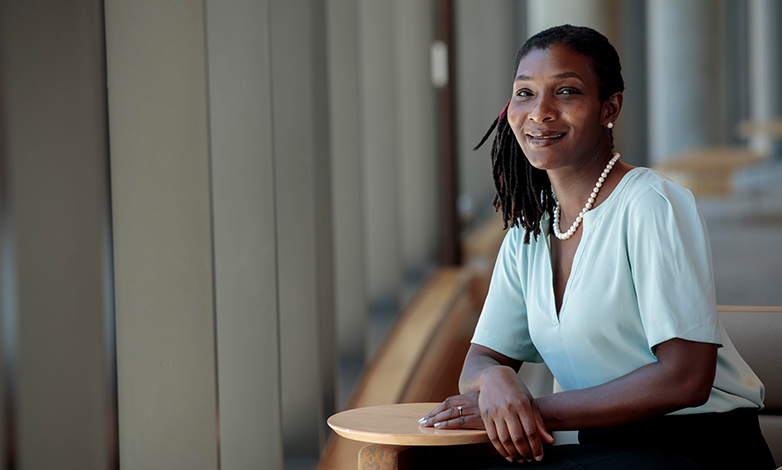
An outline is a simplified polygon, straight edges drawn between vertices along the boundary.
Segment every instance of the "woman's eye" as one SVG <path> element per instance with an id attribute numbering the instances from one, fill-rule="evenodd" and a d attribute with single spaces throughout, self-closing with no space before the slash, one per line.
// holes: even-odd
<path id="1" fill-rule="evenodd" d="M 565 88 L 559 91 L 560 94 L 570 95 L 573 94 L 577 94 L 581 93 L 577 90 L 572 88 Z"/>
<path id="2" fill-rule="evenodd" d="M 521 97 L 527 97 L 532 96 L 532 94 L 529 90 L 525 89 L 524 89 L 517 90 L 516 95 L 516 96 Z"/>

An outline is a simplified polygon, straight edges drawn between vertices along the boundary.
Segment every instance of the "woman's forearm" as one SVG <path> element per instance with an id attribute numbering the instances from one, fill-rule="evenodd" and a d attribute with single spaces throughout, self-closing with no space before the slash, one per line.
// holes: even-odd
<path id="1" fill-rule="evenodd" d="M 480 384 L 482 375 L 491 368 L 496 367 L 509 367 L 517 373 L 522 363 L 501 355 L 487 348 L 474 344 L 472 344 L 465 360 L 459 382 L 459 387 L 460 393 L 465 394 L 474 392 L 480 390 Z"/>
<path id="2" fill-rule="evenodd" d="M 672 340 L 657 346 L 658 361 L 642 367 L 626 375 L 601 385 L 584 389 L 558 393 L 538 398 L 537 402 L 548 430 L 581 429 L 619 425 L 644 419 L 689 407 L 699 406 L 707 401 L 713 383 L 716 366 L 716 345 L 678 340 Z"/>

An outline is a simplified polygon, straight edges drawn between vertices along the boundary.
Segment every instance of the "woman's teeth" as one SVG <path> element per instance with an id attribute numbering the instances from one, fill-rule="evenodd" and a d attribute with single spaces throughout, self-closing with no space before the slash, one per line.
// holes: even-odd
<path id="1" fill-rule="evenodd" d="M 557 133 L 559 134 L 545 135 L 536 135 L 530 134 L 530 138 L 531 137 L 535 139 L 551 139 L 558 138 L 564 136 L 564 133 Z"/>

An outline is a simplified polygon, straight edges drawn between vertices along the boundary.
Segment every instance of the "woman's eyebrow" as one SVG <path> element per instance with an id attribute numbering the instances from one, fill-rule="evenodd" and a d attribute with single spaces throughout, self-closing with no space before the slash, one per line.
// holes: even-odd
<path id="1" fill-rule="evenodd" d="M 553 77 L 553 78 L 557 79 L 570 78 L 576 78 L 582 81 L 584 80 L 576 73 L 574 72 L 566 72 L 564 73 L 558 74 Z"/>
<path id="2" fill-rule="evenodd" d="M 565 72 L 553 76 L 552 78 L 556 79 L 571 78 L 576 78 L 582 81 L 584 80 L 575 72 Z M 515 81 L 528 81 L 532 80 L 532 77 L 523 74 L 519 74 L 515 79 Z"/>

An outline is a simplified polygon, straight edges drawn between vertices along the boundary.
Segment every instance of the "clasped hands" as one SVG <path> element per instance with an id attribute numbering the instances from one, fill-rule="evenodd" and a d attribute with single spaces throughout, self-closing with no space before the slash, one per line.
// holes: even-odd
<path id="1" fill-rule="evenodd" d="M 482 375 L 480 390 L 450 397 L 419 421 L 421 426 L 442 429 L 485 429 L 495 449 L 509 461 L 523 462 L 543 459 L 543 443 L 553 444 L 553 438 L 546 429 L 542 415 L 534 398 L 518 377 L 515 371 L 509 367 L 500 366 L 491 368 Z"/>

